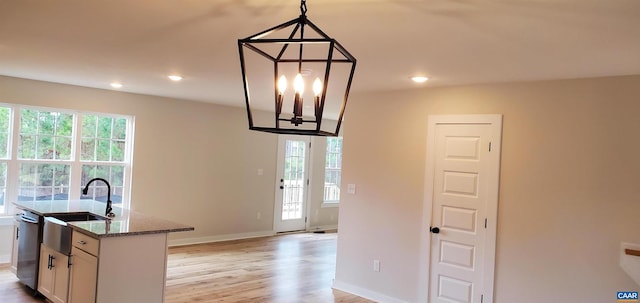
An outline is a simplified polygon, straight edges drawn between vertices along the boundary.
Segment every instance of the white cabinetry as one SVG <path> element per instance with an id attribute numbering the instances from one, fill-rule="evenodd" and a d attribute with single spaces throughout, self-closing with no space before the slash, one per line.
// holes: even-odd
<path id="1" fill-rule="evenodd" d="M 11 265 L 10 269 L 12 273 L 17 273 L 17 263 L 18 251 L 19 223 L 18 221 L 14 221 L 13 233 L 12 250 L 11 261 Z"/>
<path id="2" fill-rule="evenodd" d="M 158 233 L 97 238 L 92 238 L 74 230 L 72 238 L 73 243 L 71 261 L 70 303 L 109 303 L 113 302 L 124 303 L 153 302 L 164 303 L 164 290 L 166 279 L 167 233 Z"/>
<path id="3" fill-rule="evenodd" d="M 62 254 L 50 248 L 43 244 L 41 244 L 40 251 L 39 280 L 37 290 L 54 303 L 66 303 L 67 301 L 69 275 L 68 256 Z"/>
<path id="4" fill-rule="evenodd" d="M 97 256 L 92 255 L 74 246 L 72 248 L 72 263 L 69 290 L 69 303 L 76 303 L 95 302 L 97 280 L 98 260 Z"/>

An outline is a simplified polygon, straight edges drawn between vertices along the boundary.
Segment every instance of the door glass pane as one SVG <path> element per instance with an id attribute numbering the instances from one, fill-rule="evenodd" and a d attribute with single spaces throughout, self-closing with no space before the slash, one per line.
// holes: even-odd
<path id="1" fill-rule="evenodd" d="M 305 159 L 306 145 L 305 141 L 301 141 L 287 140 L 285 147 L 285 161 L 283 187 L 282 216 L 282 220 L 301 219 L 302 217 L 302 213 L 304 194 Z"/>

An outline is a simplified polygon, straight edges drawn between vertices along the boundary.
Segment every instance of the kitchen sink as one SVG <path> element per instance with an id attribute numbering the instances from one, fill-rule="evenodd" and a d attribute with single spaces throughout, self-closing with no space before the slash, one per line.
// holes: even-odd
<path id="1" fill-rule="evenodd" d="M 78 212 L 74 213 L 69 213 L 52 215 L 49 217 L 52 217 L 64 222 L 88 221 L 106 220 L 110 220 L 109 218 L 91 213 L 87 212 Z"/>
<path id="2" fill-rule="evenodd" d="M 72 230 L 67 224 L 67 222 L 92 221 L 109 221 L 109 218 L 87 212 L 77 212 L 73 213 L 53 214 L 44 218 L 43 243 L 49 247 L 57 251 L 66 255 L 70 255 Z"/>

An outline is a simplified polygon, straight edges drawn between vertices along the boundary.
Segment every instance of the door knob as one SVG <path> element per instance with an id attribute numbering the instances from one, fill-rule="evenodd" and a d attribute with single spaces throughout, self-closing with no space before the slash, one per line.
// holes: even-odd
<path id="1" fill-rule="evenodd" d="M 441 230 L 437 227 L 430 227 L 430 232 L 435 233 L 433 234 L 438 234 L 440 231 Z"/>

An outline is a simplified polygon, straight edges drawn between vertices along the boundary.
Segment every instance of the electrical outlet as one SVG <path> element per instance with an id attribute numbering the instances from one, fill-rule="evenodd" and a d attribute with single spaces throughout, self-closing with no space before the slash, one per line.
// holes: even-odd
<path id="1" fill-rule="evenodd" d="M 261 219 L 261 212 L 257 212 L 256 219 L 259 220 Z"/>
<path id="2" fill-rule="evenodd" d="M 378 260 L 373 260 L 373 271 L 376 272 L 380 272 L 380 261 Z"/>
<path id="3" fill-rule="evenodd" d="M 264 174 L 264 170 L 262 169 L 257 169 L 257 174 L 258 176 L 262 176 Z"/>

